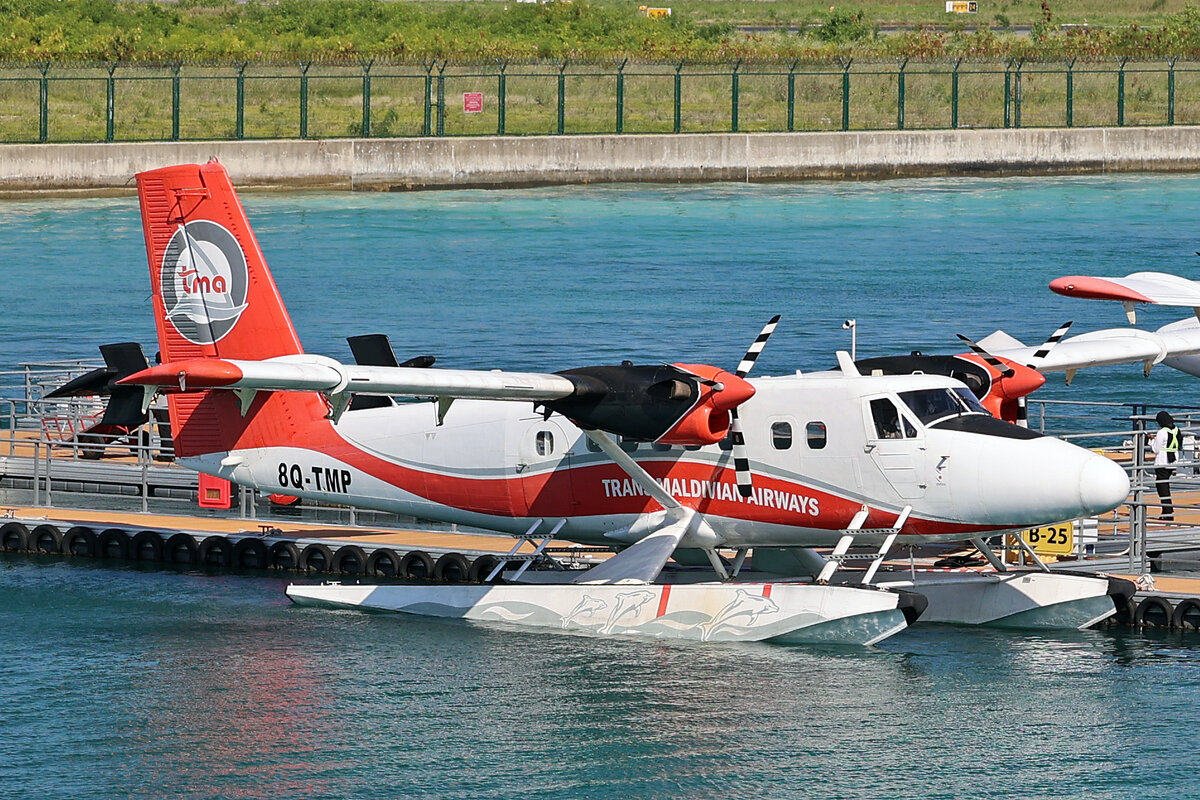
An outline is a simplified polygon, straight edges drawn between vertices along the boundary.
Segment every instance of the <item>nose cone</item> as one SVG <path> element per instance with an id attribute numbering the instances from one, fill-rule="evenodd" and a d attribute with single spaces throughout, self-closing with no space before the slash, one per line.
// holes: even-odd
<path id="1" fill-rule="evenodd" d="M 1102 456 L 1094 456 L 1085 464 L 1080 476 L 1079 487 L 1080 501 L 1088 516 L 1104 513 L 1124 503 L 1130 491 L 1130 482 L 1124 470 L 1112 461 Z"/>
<path id="2" fill-rule="evenodd" d="M 720 410 L 730 410 L 735 408 L 751 398 L 755 393 L 755 389 L 748 381 L 735 375 L 721 370 L 713 378 L 723 385 L 723 389 L 713 394 L 713 405 Z"/>

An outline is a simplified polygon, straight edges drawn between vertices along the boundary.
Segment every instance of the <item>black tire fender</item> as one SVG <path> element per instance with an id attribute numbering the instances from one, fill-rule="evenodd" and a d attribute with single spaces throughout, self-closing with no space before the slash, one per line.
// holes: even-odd
<path id="1" fill-rule="evenodd" d="M 76 526 L 69 529 L 63 537 L 62 544 L 62 552 L 67 555 L 73 555 L 95 557 L 97 550 L 97 537 L 92 529 L 84 526 Z"/>
<path id="2" fill-rule="evenodd" d="M 96 554 L 100 559 L 110 559 L 127 560 L 129 556 L 130 537 L 123 529 L 111 528 L 102 531 L 98 538 Z"/>
<path id="3" fill-rule="evenodd" d="M 298 568 L 303 572 L 312 573 L 327 572 L 331 570 L 333 559 L 332 551 L 327 545 L 318 542 L 307 545 L 300 554 Z"/>
<path id="4" fill-rule="evenodd" d="M 425 551 L 415 550 L 405 554 L 400 563 L 400 576 L 409 579 L 429 580 L 433 578 L 434 564 L 433 559 Z"/>
<path id="5" fill-rule="evenodd" d="M 368 557 L 364 571 L 367 576 L 372 577 L 393 578 L 400 577 L 400 557 L 395 551 L 389 548 L 377 548 Z"/>
<path id="6" fill-rule="evenodd" d="M 1169 628 L 1173 615 L 1173 610 L 1169 601 L 1160 597 L 1147 597 L 1140 602 L 1134 615 L 1134 624 L 1138 626 L 1151 627 Z"/>
<path id="7" fill-rule="evenodd" d="M 134 535 L 129 546 L 129 557 L 134 560 L 143 562 L 158 563 L 162 561 L 164 556 L 164 541 L 162 536 L 155 531 L 143 530 Z"/>
<path id="8" fill-rule="evenodd" d="M 176 533 L 169 537 L 164 545 L 163 558 L 166 563 L 192 565 L 198 564 L 198 547 L 193 537 L 185 533 Z"/>
<path id="9" fill-rule="evenodd" d="M 460 583 L 469 579 L 470 571 L 470 563 L 461 553 L 446 553 L 437 560 L 434 567 L 434 579 L 440 581 L 450 583 Z"/>
<path id="10" fill-rule="evenodd" d="M 30 535 L 28 545 L 30 550 L 40 553 L 57 554 L 62 553 L 63 533 L 57 526 L 45 524 L 36 527 Z"/>
<path id="11" fill-rule="evenodd" d="M 268 564 L 268 548 L 261 539 L 247 537 L 239 540 L 233 545 L 232 556 L 232 565 L 239 568 L 254 569 L 266 569 Z"/>
<path id="12" fill-rule="evenodd" d="M 484 555 L 475 559 L 471 565 L 468 580 L 474 583 L 484 583 L 492 571 L 501 563 L 500 559 L 492 555 Z M 500 581 L 500 573 L 496 577 L 493 581 Z"/>
<path id="13" fill-rule="evenodd" d="M 228 567 L 231 563 L 233 546 L 229 539 L 220 535 L 210 535 L 202 540 L 197 550 L 197 563 L 207 566 Z"/>
<path id="14" fill-rule="evenodd" d="M 367 560 L 367 556 L 361 547 L 352 544 L 340 547 L 334 554 L 329 571 L 341 574 L 360 575 L 364 573 Z"/>
<path id="15" fill-rule="evenodd" d="M 29 531 L 23 524 L 16 522 L 9 522 L 0 527 L 0 545 L 5 551 L 14 552 L 25 551 L 29 546 Z"/>
<path id="16" fill-rule="evenodd" d="M 1171 627 L 1176 629 L 1191 630 L 1200 630 L 1200 600 L 1189 598 L 1179 603 L 1172 614 Z"/>
<path id="17" fill-rule="evenodd" d="M 282 571 L 294 571 L 299 569 L 300 563 L 300 551 L 296 544 L 290 541 L 277 541 L 270 546 L 267 555 L 267 568 Z"/>

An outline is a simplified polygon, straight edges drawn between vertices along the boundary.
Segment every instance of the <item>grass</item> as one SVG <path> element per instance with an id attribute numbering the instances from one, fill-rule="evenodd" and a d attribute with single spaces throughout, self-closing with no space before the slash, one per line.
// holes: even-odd
<path id="1" fill-rule="evenodd" d="M 639 0 L 581 0 L 533 4 L 504 0 L 461 2 L 352 0 L 181 0 L 172 3 L 101 0 L 0 0 L 6 35 L 0 37 L 0 61 L 16 64 L 53 63 L 293 63 L 297 61 L 417 63 L 434 58 L 463 62 L 632 59 L 643 61 L 799 60 L 808 63 L 829 63 L 839 58 L 1014 58 L 1057 61 L 1064 57 L 1200 56 L 1200 10 L 1180 0 L 1137 0 L 1119 5 L 1095 0 L 984 0 L 981 15 L 947 15 L 941 0 L 883 0 L 827 5 L 828 0 L 669 0 L 673 15 L 652 20 L 638 13 Z M 887 24 L 913 28 L 895 35 L 877 36 L 876 27 Z M 738 26 L 769 26 L 769 32 L 746 32 Z M 1032 35 L 1012 33 L 1013 26 L 1032 27 Z"/>

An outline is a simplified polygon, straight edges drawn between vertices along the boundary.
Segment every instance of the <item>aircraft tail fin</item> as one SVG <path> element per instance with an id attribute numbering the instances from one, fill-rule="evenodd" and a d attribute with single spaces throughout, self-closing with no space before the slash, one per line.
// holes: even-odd
<path id="1" fill-rule="evenodd" d="M 213 160 L 203 165 L 187 164 L 148 171 L 136 175 L 151 281 L 152 295 L 161 360 L 166 363 L 208 358 L 259 360 L 303 353 L 303 349 L 225 167 Z M 278 444 L 279 424 L 323 417 L 325 408 L 318 394 L 262 393 L 248 409 L 240 409 L 238 399 L 228 391 L 187 392 L 183 385 L 180 393 L 168 395 L 177 456 L 183 457 L 247 446 Z"/>

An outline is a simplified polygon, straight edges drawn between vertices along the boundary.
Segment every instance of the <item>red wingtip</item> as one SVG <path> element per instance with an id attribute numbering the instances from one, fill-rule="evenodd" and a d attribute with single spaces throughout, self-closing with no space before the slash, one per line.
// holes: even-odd
<path id="1" fill-rule="evenodd" d="M 1105 278 L 1082 276 L 1065 276 L 1050 281 L 1049 288 L 1056 293 L 1067 296 L 1085 299 L 1093 299 L 1148 303 L 1152 301 L 1140 293 Z"/>

